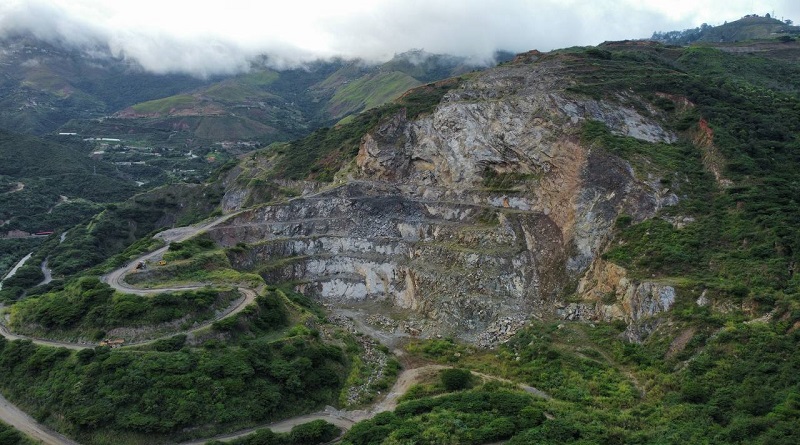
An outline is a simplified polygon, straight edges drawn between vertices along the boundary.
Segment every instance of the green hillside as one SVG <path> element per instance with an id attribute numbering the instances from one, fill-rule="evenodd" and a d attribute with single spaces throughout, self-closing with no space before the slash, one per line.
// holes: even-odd
<path id="1" fill-rule="evenodd" d="M 100 117 L 139 102 L 170 96 L 191 89 L 208 82 L 186 75 L 152 75 L 130 65 L 127 61 L 111 57 L 87 58 L 78 50 L 63 48 L 45 43 L 29 36 L 7 37 L 0 42 L 4 49 L 4 62 L 0 68 L 0 128 L 23 133 L 43 134 L 54 132 L 62 125 L 72 119 L 84 119 Z"/>
<path id="2" fill-rule="evenodd" d="M 36 442 L 29 438 L 12 427 L 4 423 L 0 422 L 0 443 L 7 445 L 34 445 Z"/>
<path id="3" fill-rule="evenodd" d="M 199 100 L 190 95 L 183 94 L 161 99 L 157 99 L 137 104 L 131 107 L 136 113 L 162 115 L 193 108 L 199 106 Z"/>
<path id="4" fill-rule="evenodd" d="M 256 150 L 226 164 L 206 184 L 169 184 L 140 193 L 115 165 L 94 161 L 83 141 L 64 142 L 0 132 L 0 220 L 9 228 L 69 229 L 67 238 L 6 244 L 16 258 L 32 250 L 34 257 L 2 292 L 11 326 L 19 334 L 91 344 L 80 351 L 0 338 L 0 389 L 12 401 L 51 427 L 92 445 L 170 443 L 253 427 L 330 407 L 359 410 L 338 442 L 349 445 L 450 444 L 796 444 L 800 435 L 800 101 L 800 42 L 784 38 L 794 30 L 770 18 L 748 17 L 724 26 L 700 28 L 700 35 L 661 36 L 670 43 L 627 41 L 522 55 L 492 73 L 467 73 L 432 81 L 463 66 L 413 53 L 376 68 L 340 60 L 291 71 L 259 70 L 139 104 L 103 122 L 75 119 L 75 128 L 193 147 L 192 143 L 253 137 L 263 143 L 304 136 Z M 431 224 L 430 245 L 484 242 L 474 232 L 478 224 L 494 227 L 501 238 L 509 220 L 479 218 L 468 228 L 467 209 L 486 210 L 484 190 L 447 189 L 448 183 L 372 181 L 362 175 L 350 189 L 324 190 L 350 176 L 364 136 L 387 123 L 429 116 L 442 101 L 473 80 L 496 80 L 510 91 L 528 86 L 505 73 L 520 73 L 531 65 L 563 88 L 560 104 L 540 105 L 570 107 L 571 101 L 624 114 L 634 109 L 676 135 L 673 142 L 648 142 L 616 132 L 589 111 L 563 134 L 566 146 L 604 155 L 625 167 L 625 173 L 677 197 L 671 205 L 652 204 L 655 217 L 613 216 L 601 260 L 626 269 L 625 280 L 670 285 L 676 292 L 669 310 L 639 320 L 567 319 L 550 312 L 524 320 L 515 334 L 492 349 L 391 323 L 383 314 L 389 299 L 370 301 L 379 313 L 361 325 L 344 298 L 322 307 L 296 290 L 317 285 L 271 271 L 254 274 L 263 264 L 256 246 L 281 260 L 299 251 L 336 259 L 347 248 L 336 224 L 357 224 L 357 210 L 392 213 L 413 205 L 422 224 L 435 212 L 448 213 L 431 199 L 464 200 L 439 231 Z M 166 243 L 151 236 L 164 227 L 180 227 L 219 216 L 223 196 L 248 210 L 190 239 Z M 318 423 L 282 436 L 260 431 L 233 443 L 301 444 L 305 436 L 332 441 L 333 427 Z M 574 280 L 535 304 L 584 304 Z M 485 177 L 484 186 L 514 197 L 513 178 L 530 173 L 511 171 Z M 126 264 L 136 267 L 126 281 L 141 287 L 142 295 L 125 294 L 106 273 Z M 153 341 L 117 349 L 93 344 L 117 333 Z M 366 335 L 379 327 L 394 331 L 397 345 L 383 347 Z M 40 263 L 48 258 L 58 279 L 40 287 Z M 405 220 L 378 226 L 381 242 L 406 237 L 389 232 Z M 350 278 L 344 265 L 318 263 L 336 278 Z M 37 85 L 58 90 L 59 80 L 42 73 Z M 366 248 L 353 256 L 364 264 L 381 257 Z M 400 393 L 391 386 L 403 366 L 408 370 Z M 339 218 L 326 200 L 352 205 Z M 414 190 L 413 200 L 396 199 L 402 185 Z M 67 213 L 61 194 L 84 206 Z M 179 284 L 192 288 L 150 293 L 146 290 Z M 593 158 L 575 160 L 581 179 Z M 594 304 L 618 303 L 616 289 Z M 251 304 L 226 313 L 239 298 Z M 163 170 L 179 168 L 160 155 Z M 355 242 L 367 246 L 367 226 Z M 462 253 L 482 260 L 472 245 Z M 160 257 L 142 256 L 165 245 Z M 302 188 L 310 192 L 284 206 Z M 439 315 L 426 312 L 423 324 Z M 502 101 L 505 91 L 486 101 Z M 7 254 L 0 266 L 13 264 Z"/>
<path id="5" fill-rule="evenodd" d="M 635 224 L 628 218 L 621 218 L 604 259 L 626 267 L 634 278 L 675 284 L 680 296 L 673 310 L 662 318 L 656 331 L 640 344 L 623 339 L 624 323 L 534 323 L 496 351 L 476 351 L 474 347 L 446 339 L 423 341 L 407 349 L 416 356 L 534 385 L 553 396 L 553 400 L 531 399 L 509 387 L 490 386 L 442 398 L 443 388 L 435 383 L 420 386 L 397 410 L 358 424 L 345 435 L 343 444 L 422 443 L 448 438 L 456 443 L 487 443 L 504 439 L 512 443 L 727 443 L 790 444 L 800 435 L 800 362 L 795 352 L 800 345 L 800 238 L 795 228 L 800 226 L 800 145 L 797 112 L 800 108 L 800 67 L 796 62 L 800 44 L 786 41 L 754 53 L 730 52 L 727 48 L 699 47 L 681 48 L 635 42 L 615 42 L 596 47 L 559 51 L 543 56 L 562 66 L 575 83 L 569 88 L 573 93 L 613 102 L 632 92 L 645 99 L 631 106 L 666 113 L 668 127 L 680 135 L 678 143 L 666 146 L 613 135 L 605 126 L 588 120 L 580 136 L 583 142 L 626 158 L 636 167 L 645 165 L 668 172 L 683 197 L 678 205 L 661 210 L 658 217 Z M 278 154 L 269 164 L 281 177 L 327 180 L 356 153 L 357 141 L 393 110 L 384 106 L 347 123 L 275 149 Z M 709 130 L 722 157 L 722 174 L 731 185 L 716 183 L 694 139 Z M 692 222 L 681 229 L 668 221 L 687 216 Z M 713 306 L 695 303 L 701 295 L 715 302 Z"/>
<path id="6" fill-rule="evenodd" d="M 399 96 L 407 90 L 420 84 L 418 80 L 406 74 L 399 72 L 389 72 L 361 77 L 338 89 L 328 103 L 326 111 L 329 116 L 334 119 L 340 118 L 350 114 L 373 108 L 384 104 Z"/>
<path id="7" fill-rule="evenodd" d="M 729 23 L 717 26 L 712 26 L 705 24 L 697 28 L 680 31 L 656 32 L 652 35 L 651 40 L 672 44 L 684 45 L 696 42 L 719 43 L 730 43 L 756 40 L 773 39 L 781 37 L 788 39 L 800 35 L 800 27 L 791 25 L 791 20 L 784 22 L 767 16 L 750 15 Z"/>
<path id="8" fill-rule="evenodd" d="M 67 228 L 86 218 L 97 209 L 95 203 L 105 203 L 123 200 L 135 193 L 136 185 L 132 180 L 124 177 L 111 165 L 90 159 L 87 145 L 81 141 L 71 140 L 50 140 L 0 131 L 0 177 L 4 190 L 0 197 L 0 220 L 4 221 L 3 230 L 17 229 L 30 232 L 59 230 Z"/>
<path id="9" fill-rule="evenodd" d="M 120 136 L 126 133 L 146 134 L 151 132 L 168 133 L 171 140 L 194 139 L 208 143 L 241 140 L 257 140 L 264 144 L 298 138 L 322 126 L 329 125 L 349 116 L 387 103 L 397 98 L 409 89 L 418 85 L 458 75 L 477 68 L 462 58 L 411 51 L 396 56 L 384 64 L 369 64 L 365 62 L 336 59 L 327 62 L 319 61 L 304 68 L 278 71 L 255 66 L 250 72 L 225 79 L 189 92 L 136 104 L 115 114 L 113 119 L 100 122 L 71 122 L 63 128 L 69 131 Z M 110 122 L 119 125 L 117 130 L 110 130 Z"/>

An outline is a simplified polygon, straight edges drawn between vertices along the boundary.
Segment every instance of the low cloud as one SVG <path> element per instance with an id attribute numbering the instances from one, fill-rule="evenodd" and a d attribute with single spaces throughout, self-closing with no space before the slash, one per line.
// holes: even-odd
<path id="1" fill-rule="evenodd" d="M 520 52 L 532 49 L 547 50 L 572 46 L 594 45 L 603 41 L 647 37 L 654 32 L 694 27 L 704 22 L 714 25 L 752 13 L 764 14 L 779 6 L 776 17 L 794 18 L 800 7 L 789 1 L 766 4 L 755 1 L 719 1 L 701 2 L 682 0 L 671 2 L 624 0 L 558 0 L 488 2 L 476 0 L 434 0 L 313 2 L 296 0 L 283 5 L 239 0 L 212 1 L 154 0 L 5 0 L 0 7 L 0 37 L 29 32 L 41 39 L 78 48 L 108 50 L 112 55 L 136 61 L 145 69 L 157 73 L 182 72 L 202 77 L 246 71 L 255 58 L 266 54 L 270 64 L 277 68 L 295 67 L 319 58 L 341 57 L 380 61 L 412 48 L 467 57 L 477 61 L 489 61 L 496 50 Z"/>

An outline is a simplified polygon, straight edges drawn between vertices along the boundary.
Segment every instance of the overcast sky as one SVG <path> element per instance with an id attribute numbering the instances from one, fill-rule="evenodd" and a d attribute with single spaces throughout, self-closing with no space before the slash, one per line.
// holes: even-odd
<path id="1" fill-rule="evenodd" d="M 114 54 L 137 60 L 146 69 L 156 72 L 188 72 L 199 76 L 245 70 L 254 56 L 268 53 L 274 65 L 290 66 L 320 57 L 343 56 L 379 61 L 412 48 L 489 60 L 497 48 L 520 52 L 532 49 L 547 50 L 579 45 L 594 45 L 604 41 L 648 37 L 654 32 L 695 28 L 703 23 L 718 25 L 750 13 L 800 20 L 800 3 L 795 0 L 758 1 L 754 0 L 552 0 L 336 0 L 318 1 L 296 0 L 265 1 L 253 0 L 0 0 L 0 36 L 26 30 L 51 41 L 60 40 L 76 45 L 107 44 Z"/>

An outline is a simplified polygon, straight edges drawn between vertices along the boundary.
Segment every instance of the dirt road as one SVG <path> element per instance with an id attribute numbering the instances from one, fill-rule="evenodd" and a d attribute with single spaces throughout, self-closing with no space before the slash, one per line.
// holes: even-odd
<path id="1" fill-rule="evenodd" d="M 71 440 L 60 434 L 55 432 L 40 424 L 27 414 L 9 402 L 0 394 L 0 420 L 12 426 L 18 430 L 39 441 L 46 445 L 81 445 L 76 442 Z"/>
<path id="2" fill-rule="evenodd" d="M 134 287 L 124 281 L 125 276 L 133 271 L 136 266 L 141 262 L 145 262 L 161 258 L 168 249 L 171 242 L 179 242 L 184 241 L 213 227 L 225 221 L 236 214 L 230 214 L 215 219 L 205 223 L 191 226 L 169 229 L 155 235 L 154 237 L 165 241 L 167 245 L 152 252 L 143 255 L 131 261 L 126 265 L 104 275 L 99 279 L 121 292 L 142 295 L 150 295 L 164 292 L 190 290 L 204 287 L 200 285 L 178 286 L 165 288 L 145 289 Z"/>
<path id="3" fill-rule="evenodd" d="M 190 334 L 206 328 L 215 322 L 241 312 L 246 307 L 255 302 L 257 296 L 257 292 L 251 289 L 243 288 L 237 288 L 244 296 L 223 312 L 218 316 L 204 322 L 187 330 L 174 332 L 155 338 L 143 341 L 127 343 L 121 347 L 130 347 L 147 345 L 166 338 L 181 334 Z M 50 340 L 27 336 L 13 333 L 0 321 L 0 335 L 9 340 L 29 340 L 38 345 L 54 347 L 63 347 L 74 350 L 79 350 L 97 347 L 97 343 L 79 343 Z"/>
<path id="4" fill-rule="evenodd" d="M 15 187 L 13 189 L 6 192 L 3 194 L 10 194 L 22 191 L 25 187 L 25 184 L 21 182 L 17 182 L 15 185 Z"/>
<path id="5" fill-rule="evenodd" d="M 209 441 L 214 440 L 225 442 L 246 436 L 253 433 L 257 430 L 267 428 L 277 433 L 285 433 L 290 432 L 292 428 L 298 425 L 316 420 L 324 420 L 341 428 L 346 431 L 355 423 L 351 421 L 337 416 L 333 413 L 328 411 L 321 411 L 319 412 L 295 417 L 288 419 L 243 430 L 233 433 L 187 442 L 183 442 L 178 445 L 203 445 Z"/>
<path id="6" fill-rule="evenodd" d="M 0 289 L 2 289 L 2 285 L 3 281 L 14 276 L 19 269 L 32 257 L 33 251 L 24 257 L 19 261 L 15 265 L 0 281 Z"/>
<path id="7" fill-rule="evenodd" d="M 321 411 L 259 426 L 220 436 L 182 443 L 181 445 L 202 445 L 211 440 L 229 441 L 253 433 L 256 429 L 268 428 L 276 432 L 288 432 L 295 426 L 315 420 L 321 419 L 347 430 L 356 422 L 374 417 L 378 413 L 393 410 L 397 405 L 399 399 L 413 385 L 450 366 L 435 364 L 421 366 L 402 370 L 399 374 L 397 380 L 385 397 L 367 410 L 342 411 L 329 407 Z M 75 442 L 48 429 L 0 396 L 0 419 L 48 445 L 80 445 Z M 121 292 L 143 295 L 151 295 L 164 292 L 197 289 L 201 285 L 151 289 L 135 288 L 124 281 L 124 277 L 140 262 L 156 258 L 164 254 L 169 247 L 165 246 L 153 252 L 148 253 L 132 261 L 127 265 L 105 275 L 100 279 Z M 156 235 L 168 243 L 185 240 L 221 223 L 234 215 L 227 215 L 204 224 L 169 230 Z M 365 325 L 352 311 L 343 310 L 341 314 L 352 318 L 360 330 L 393 348 L 402 335 L 389 334 Z M 234 307 L 222 314 L 217 318 L 183 333 L 193 332 L 204 328 L 219 319 L 234 315 L 255 301 L 257 290 L 245 288 L 239 288 L 245 297 Z M 11 333 L 0 322 L 0 333 L 9 340 L 28 339 L 41 345 L 82 349 L 96 346 L 29 338 Z M 537 396 L 549 398 L 547 394 L 526 385 L 517 385 L 522 389 Z M 511 382 L 507 380 L 484 374 L 476 374 L 483 378 Z M 159 339 L 154 339 L 134 345 L 151 343 Z M 160 338 L 170 337 L 178 332 Z"/>

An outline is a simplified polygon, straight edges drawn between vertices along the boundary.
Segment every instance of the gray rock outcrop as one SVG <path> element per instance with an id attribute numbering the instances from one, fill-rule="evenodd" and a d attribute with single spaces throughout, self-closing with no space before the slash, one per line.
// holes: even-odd
<path id="1" fill-rule="evenodd" d="M 638 221 L 653 216 L 660 207 L 676 203 L 677 198 L 654 177 L 640 177 L 625 160 L 580 142 L 580 129 L 587 118 L 604 122 L 613 132 L 650 142 L 674 142 L 675 136 L 662 128 L 651 112 L 647 117 L 623 101 L 599 101 L 568 93 L 569 77 L 558 62 L 541 60 L 531 64 L 509 64 L 475 75 L 447 94 L 433 112 L 410 120 L 402 110 L 365 135 L 348 180 L 323 191 L 309 190 L 288 202 L 251 208 L 210 231 L 221 245 L 248 244 L 231 256 L 237 267 L 259 272 L 270 282 L 289 282 L 325 301 L 384 314 L 418 327 L 420 335 L 448 334 L 487 344 L 500 340 L 533 317 L 640 320 L 670 307 L 675 297 L 671 288 L 645 283 L 616 284 L 620 296 L 611 304 L 602 304 L 586 281 L 587 271 L 597 276 L 597 260 L 608 241 L 614 222 L 623 213 Z M 230 188 L 224 208 L 233 209 L 247 200 L 247 189 Z M 587 300 L 571 309 L 562 302 L 566 295 L 574 295 L 576 283 L 581 283 L 577 294 Z"/>

